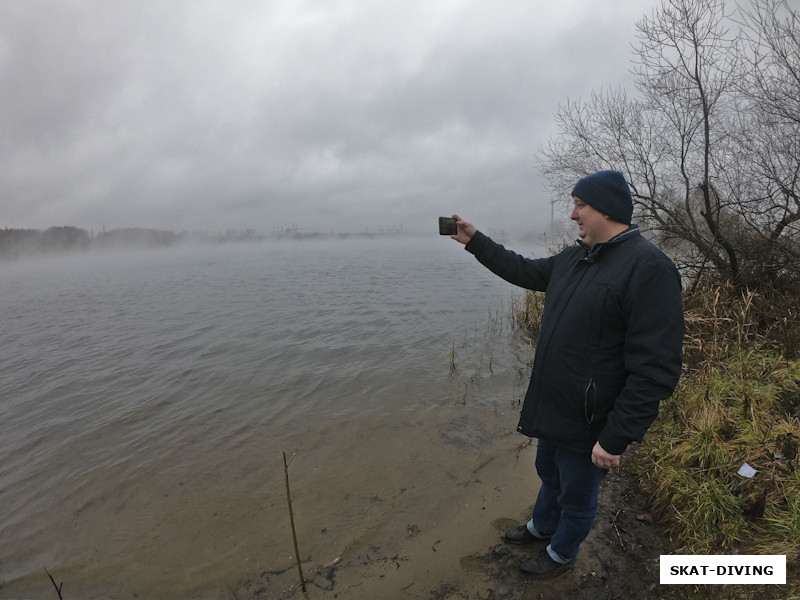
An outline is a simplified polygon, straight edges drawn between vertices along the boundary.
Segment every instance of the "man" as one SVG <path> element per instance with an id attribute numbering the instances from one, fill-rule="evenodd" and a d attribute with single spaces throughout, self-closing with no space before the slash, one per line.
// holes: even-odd
<path id="1" fill-rule="evenodd" d="M 536 468 L 542 484 L 529 522 L 507 532 L 506 541 L 518 544 L 543 544 L 538 556 L 523 563 L 520 568 L 532 577 L 547 578 L 573 566 L 581 543 L 589 535 L 597 510 L 599 486 L 610 468 L 619 464 L 620 456 L 631 442 L 640 441 L 657 416 L 660 402 L 671 395 L 680 377 L 684 326 L 680 277 L 673 263 L 632 225 L 632 196 L 622 172 L 601 171 L 580 179 L 572 191 L 574 207 L 570 218 L 578 224 L 579 241 L 553 257 L 528 260 L 494 242 L 456 214 L 458 233 L 450 237 L 462 243 L 485 267 L 506 280 L 523 288 L 546 292 L 533 369 L 517 429 L 521 434 L 538 438 Z"/>

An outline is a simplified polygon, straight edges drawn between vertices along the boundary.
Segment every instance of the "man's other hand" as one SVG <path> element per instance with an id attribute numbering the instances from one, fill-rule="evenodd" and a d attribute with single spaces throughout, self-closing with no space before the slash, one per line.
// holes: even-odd
<path id="1" fill-rule="evenodd" d="M 599 442 L 597 442 L 592 451 L 592 461 L 597 467 L 606 469 L 620 465 L 620 455 L 614 455 L 609 453 L 603 449 Z"/>

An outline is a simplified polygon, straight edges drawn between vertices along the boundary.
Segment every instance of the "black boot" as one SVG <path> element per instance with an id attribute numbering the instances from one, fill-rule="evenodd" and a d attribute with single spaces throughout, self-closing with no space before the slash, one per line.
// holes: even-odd
<path id="1" fill-rule="evenodd" d="M 525 545 L 537 542 L 546 542 L 550 540 L 547 538 L 539 538 L 533 535 L 528 529 L 526 523 L 515 528 L 508 530 L 505 534 L 505 540 L 511 543 L 521 545 Z"/>
<path id="2" fill-rule="evenodd" d="M 552 577 L 571 569 L 574 565 L 574 560 L 567 563 L 560 563 L 552 559 L 546 548 L 543 548 L 537 557 L 526 561 L 520 565 L 521 570 L 528 576 L 538 579 L 542 579 Z"/>

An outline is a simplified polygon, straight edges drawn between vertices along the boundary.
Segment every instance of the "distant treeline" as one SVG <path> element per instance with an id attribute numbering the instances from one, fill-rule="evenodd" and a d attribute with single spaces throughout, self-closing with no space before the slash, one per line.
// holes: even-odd
<path id="1" fill-rule="evenodd" d="M 56 226 L 45 230 L 17 229 L 0 229 L 0 258 L 18 258 L 22 256 L 87 250 L 94 248 L 125 247 L 167 247 L 183 242 L 204 242 L 217 243 L 237 241 L 254 241 L 263 239 L 262 235 L 251 229 L 211 233 L 203 232 L 190 232 L 176 233 L 169 231 L 137 228 L 119 229 L 96 233 L 72 226 Z"/>

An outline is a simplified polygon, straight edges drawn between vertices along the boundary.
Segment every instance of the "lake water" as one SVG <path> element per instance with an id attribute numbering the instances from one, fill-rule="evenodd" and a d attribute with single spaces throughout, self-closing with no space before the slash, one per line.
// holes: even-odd
<path id="1" fill-rule="evenodd" d="M 436 495 L 437 467 L 419 468 L 431 453 L 453 454 L 447 470 L 464 457 L 490 452 L 495 439 L 513 434 L 518 403 L 526 386 L 528 351 L 507 317 L 515 289 L 487 271 L 449 238 L 406 236 L 365 239 L 266 242 L 255 244 L 77 255 L 0 264 L 0 412 L 0 598 L 56 597 L 43 567 L 63 582 L 66 598 L 186 598 L 213 585 L 231 588 L 251 574 L 293 566 L 282 453 L 287 452 L 299 537 L 315 560 L 329 560 L 353 547 L 374 524 L 390 517 L 405 489 Z"/>

